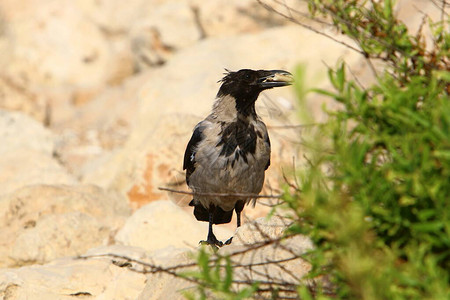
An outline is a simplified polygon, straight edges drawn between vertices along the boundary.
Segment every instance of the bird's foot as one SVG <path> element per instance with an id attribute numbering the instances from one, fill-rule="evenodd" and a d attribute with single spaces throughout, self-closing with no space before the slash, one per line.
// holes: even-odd
<path id="1" fill-rule="evenodd" d="M 226 241 L 225 241 L 224 245 L 230 245 L 232 243 L 233 237 L 231 237 Z"/>
<path id="2" fill-rule="evenodd" d="M 203 240 L 199 242 L 199 244 L 204 245 L 211 245 L 213 247 L 222 247 L 224 245 L 223 242 L 219 241 L 215 236 L 216 235 L 208 235 L 208 237 L 206 241 Z"/>

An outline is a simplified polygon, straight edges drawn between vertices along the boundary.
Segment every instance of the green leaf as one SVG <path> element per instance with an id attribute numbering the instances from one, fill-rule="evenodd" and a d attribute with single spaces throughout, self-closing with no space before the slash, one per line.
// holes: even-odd
<path id="1" fill-rule="evenodd" d="M 441 221 L 432 221 L 428 222 L 416 223 L 411 226 L 412 229 L 418 232 L 437 232 L 444 227 L 444 223 Z"/>
<path id="2" fill-rule="evenodd" d="M 232 260 L 228 257 L 226 257 L 225 273 L 225 277 L 223 283 L 223 288 L 225 291 L 229 291 L 233 280 L 233 271 L 231 261 Z"/>

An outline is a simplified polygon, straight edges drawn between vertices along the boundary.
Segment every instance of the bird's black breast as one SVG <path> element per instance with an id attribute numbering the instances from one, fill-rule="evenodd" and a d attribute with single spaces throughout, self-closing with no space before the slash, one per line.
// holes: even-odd
<path id="1" fill-rule="evenodd" d="M 247 154 L 255 154 L 256 150 L 257 140 L 257 136 L 258 134 L 253 125 L 245 121 L 238 119 L 239 120 L 229 123 L 221 123 L 222 129 L 220 135 L 221 137 L 217 145 L 220 150 L 219 156 L 229 157 L 234 154 L 234 160 L 241 158 L 247 163 Z"/>

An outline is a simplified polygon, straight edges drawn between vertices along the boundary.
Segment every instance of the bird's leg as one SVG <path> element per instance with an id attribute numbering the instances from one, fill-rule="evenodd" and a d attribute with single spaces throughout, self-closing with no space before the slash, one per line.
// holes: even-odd
<path id="1" fill-rule="evenodd" d="M 213 219 L 214 215 L 215 207 L 214 205 L 211 205 L 209 209 L 209 227 L 207 239 L 206 241 L 200 241 L 201 244 L 208 244 L 214 246 L 222 247 L 223 245 L 223 243 L 217 239 L 213 232 Z"/>
<path id="2" fill-rule="evenodd" d="M 235 205 L 235 209 L 237 217 L 237 227 L 238 229 L 241 225 L 241 213 L 244 207 L 245 203 L 244 201 L 238 201 Z M 231 237 L 224 243 L 227 245 L 231 244 L 233 237 Z"/>
<path id="3" fill-rule="evenodd" d="M 237 227 L 238 229 L 241 225 L 241 212 L 236 211 L 237 219 Z"/>

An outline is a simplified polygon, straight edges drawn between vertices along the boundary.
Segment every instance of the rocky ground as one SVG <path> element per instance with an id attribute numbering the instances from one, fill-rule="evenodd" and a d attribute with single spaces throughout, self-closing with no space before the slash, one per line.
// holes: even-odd
<path id="1" fill-rule="evenodd" d="M 368 81 L 371 75 L 364 60 L 347 48 L 303 28 L 269 11 L 253 0 L 213 1 L 184 0 L 176 1 L 147 0 L 109 1 L 83 0 L 0 0 L 0 199 L 0 295 L 5 299 L 182 299 L 181 291 L 192 289 L 192 284 L 165 274 L 145 274 L 113 262 L 111 258 L 101 256 L 109 253 L 167 266 L 190 263 L 198 241 L 206 237 L 207 224 L 196 222 L 188 206 L 190 197 L 158 190 L 162 186 L 185 190 L 182 157 L 194 125 L 209 113 L 224 69 L 284 69 L 294 72 L 299 64 L 306 69 L 305 87 L 327 87 L 326 69 L 341 59 L 345 59 L 361 82 Z M 283 127 L 300 123 L 294 88 L 284 88 L 265 92 L 259 98 L 257 110 L 268 126 L 272 142 L 272 163 L 267 175 L 264 194 L 277 194 L 285 172 L 289 173 L 294 161 L 301 165 L 301 130 Z M 236 233 L 235 243 L 219 250 L 225 254 L 239 251 L 265 236 L 279 237 L 286 225 L 281 220 L 263 218 L 270 209 L 258 203 L 255 209 L 247 208 L 244 226 L 234 234 L 234 224 L 216 227 L 218 238 L 225 239 Z M 412 28 L 418 28 L 422 15 L 401 0 L 398 13 L 404 15 Z M 309 94 L 305 99 L 316 118 L 322 119 L 321 106 L 327 101 Z M 284 242 L 300 254 L 313 246 L 306 237 Z M 249 259 L 283 258 L 283 251 L 267 247 Z M 289 264 L 290 271 L 300 277 L 310 269 L 303 260 Z M 427 13 L 434 7 L 425 0 L 417 3 Z M 305 10 L 302 1 L 289 1 L 295 9 Z M 274 269 L 273 273 L 290 280 L 288 273 Z M 321 28 L 328 34 L 338 36 L 330 28 Z M 257 220 L 257 231 L 249 220 Z M 245 269 L 238 276 L 246 276 Z"/>

